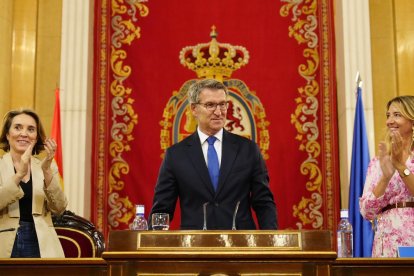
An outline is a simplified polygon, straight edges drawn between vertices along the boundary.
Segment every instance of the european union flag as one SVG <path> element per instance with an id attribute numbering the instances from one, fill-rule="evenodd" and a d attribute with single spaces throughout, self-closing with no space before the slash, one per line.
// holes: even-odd
<path id="1" fill-rule="evenodd" d="M 363 218 L 360 213 L 359 202 L 359 198 L 362 196 L 367 169 L 370 161 L 368 142 L 366 130 L 362 97 L 362 90 L 358 84 L 357 93 L 357 98 L 355 114 L 353 142 L 351 168 L 350 184 L 349 201 L 349 218 L 353 227 L 354 247 L 354 257 L 371 257 L 372 253 L 372 249 L 373 233 L 371 223 Z"/>

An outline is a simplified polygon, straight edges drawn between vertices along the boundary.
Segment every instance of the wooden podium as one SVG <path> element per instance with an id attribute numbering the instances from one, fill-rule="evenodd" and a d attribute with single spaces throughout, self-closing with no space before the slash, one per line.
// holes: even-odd
<path id="1" fill-rule="evenodd" d="M 107 261 L 109 275 L 120 275 L 155 276 L 159 275 L 178 276 L 213 275 L 217 276 L 234 275 L 248 276 L 259 275 L 330 275 L 330 265 L 336 260 L 336 252 L 332 251 L 331 233 L 326 231 L 212 231 L 110 231 L 108 251 L 103 253 L 102 258 Z"/>

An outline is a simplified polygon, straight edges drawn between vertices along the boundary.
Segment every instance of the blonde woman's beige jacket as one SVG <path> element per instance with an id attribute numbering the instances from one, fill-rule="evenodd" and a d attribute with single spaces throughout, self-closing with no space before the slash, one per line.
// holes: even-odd
<path id="1" fill-rule="evenodd" d="M 39 244 L 40 254 L 42 258 L 63 258 L 64 254 L 63 250 L 52 222 L 51 213 L 60 214 L 64 211 L 67 205 L 67 200 L 60 186 L 59 180 L 59 176 L 56 164 L 52 162 L 52 169 L 54 173 L 51 183 L 46 189 L 44 183 L 44 176 L 41 167 L 41 160 L 35 157 L 31 157 L 31 169 L 33 189 L 32 212 Z M 15 174 L 13 163 L 10 153 L 6 153 L 0 160 L 0 258 L 10 258 L 19 222 L 20 215 L 19 206 L 19 199 L 23 198 L 24 193 L 20 186 L 13 183 L 12 178 Z"/>

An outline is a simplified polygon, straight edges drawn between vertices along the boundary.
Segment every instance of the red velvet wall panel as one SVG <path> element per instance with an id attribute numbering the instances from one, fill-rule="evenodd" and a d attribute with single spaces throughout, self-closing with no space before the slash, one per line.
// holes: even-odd
<path id="1" fill-rule="evenodd" d="M 96 0 L 95 7 L 94 113 L 93 184 L 92 199 L 93 221 L 104 234 L 111 229 L 126 229 L 134 216 L 134 203 L 144 203 L 148 212 L 151 207 L 154 187 L 165 148 L 183 138 L 194 130 L 191 119 L 186 114 L 186 89 L 191 82 L 199 77 L 196 72 L 183 65 L 179 58 L 180 52 L 191 46 L 210 43 L 212 26 L 216 28 L 218 43 L 242 46 L 248 51 L 248 61 L 238 69 L 230 68 L 230 75 L 223 77 L 232 92 L 233 109 L 226 128 L 249 137 L 258 143 L 266 160 L 271 180 L 270 184 L 278 207 L 280 229 L 292 228 L 335 229 L 339 205 L 339 182 L 334 48 L 333 7 L 332 0 L 263 0 L 255 2 L 242 0 L 176 1 L 147 1 Z M 175 217 L 172 228 L 177 228 L 179 218 Z M 236 47 L 237 52 L 246 58 L 247 54 Z"/>

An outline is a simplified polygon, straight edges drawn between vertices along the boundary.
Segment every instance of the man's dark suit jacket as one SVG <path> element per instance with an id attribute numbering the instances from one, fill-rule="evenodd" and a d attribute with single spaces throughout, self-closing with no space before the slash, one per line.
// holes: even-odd
<path id="1" fill-rule="evenodd" d="M 155 190 L 151 214 L 161 212 L 169 213 L 171 220 L 174 213 L 177 199 L 180 198 L 181 218 L 181 229 L 202 230 L 204 222 L 203 204 L 208 203 L 206 207 L 207 229 L 231 229 L 237 203 L 240 202 L 236 217 L 236 229 L 257 229 L 252 216 L 251 207 L 255 210 L 260 229 L 277 229 L 277 219 L 276 208 L 273 197 L 268 185 L 269 179 L 267 169 L 257 144 L 250 140 L 223 130 L 222 154 L 218 187 L 216 193 L 211 182 L 197 131 L 189 137 L 167 149 L 159 174 Z"/>

